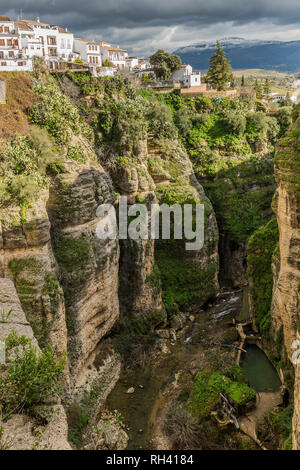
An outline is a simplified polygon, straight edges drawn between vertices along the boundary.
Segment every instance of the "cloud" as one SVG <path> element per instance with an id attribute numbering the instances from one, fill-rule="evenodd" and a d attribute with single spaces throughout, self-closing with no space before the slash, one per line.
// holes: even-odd
<path id="1" fill-rule="evenodd" d="M 24 18 L 34 18 L 38 15 L 42 21 L 67 27 L 77 35 L 88 37 L 94 37 L 114 42 L 129 48 L 131 52 L 148 53 L 159 47 L 171 50 L 179 46 L 199 41 L 205 39 L 216 39 L 224 36 L 241 35 L 247 37 L 270 38 L 294 39 L 300 24 L 300 17 L 299 0 L 222 0 L 167 0 L 89 0 L 85 2 L 81 0 L 12 0 L 8 1 L 0 0 L 1 13 L 16 18 L 20 15 L 21 10 Z"/>

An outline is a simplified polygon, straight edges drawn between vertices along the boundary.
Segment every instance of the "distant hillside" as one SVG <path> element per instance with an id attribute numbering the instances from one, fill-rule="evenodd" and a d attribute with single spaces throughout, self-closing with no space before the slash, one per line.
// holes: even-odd
<path id="1" fill-rule="evenodd" d="M 231 62 L 233 69 L 248 69 L 252 68 L 294 73 L 300 71 L 300 41 L 291 41 L 287 42 L 277 41 L 246 40 L 242 38 L 226 38 L 220 40 L 222 46 L 227 53 L 227 56 Z M 216 46 L 215 42 L 210 41 L 179 48 L 174 53 L 178 54 L 184 63 L 190 63 L 194 68 L 204 70 L 209 67 L 209 60 Z"/>

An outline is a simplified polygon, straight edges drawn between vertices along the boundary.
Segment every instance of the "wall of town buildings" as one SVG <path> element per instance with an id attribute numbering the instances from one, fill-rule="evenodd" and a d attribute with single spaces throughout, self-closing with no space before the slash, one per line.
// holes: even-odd
<path id="1" fill-rule="evenodd" d="M 129 57 L 127 51 L 104 41 L 100 42 L 74 37 L 73 33 L 58 26 L 41 22 L 39 18 L 35 20 L 23 20 L 14 21 L 7 17 L 0 16 L 0 71 L 32 71 L 34 57 L 43 58 L 50 69 L 56 71 L 64 70 L 63 63 L 70 63 L 80 59 L 84 66 L 88 66 L 93 75 L 111 76 L 119 70 L 132 72 L 139 78 L 149 73 L 155 78 L 155 71 L 151 67 L 148 61 L 134 57 Z M 201 84 L 201 73 L 195 73 L 190 65 L 186 64 L 179 69 L 175 71 L 171 78 L 175 82 L 180 82 L 182 87 L 193 88 Z"/>

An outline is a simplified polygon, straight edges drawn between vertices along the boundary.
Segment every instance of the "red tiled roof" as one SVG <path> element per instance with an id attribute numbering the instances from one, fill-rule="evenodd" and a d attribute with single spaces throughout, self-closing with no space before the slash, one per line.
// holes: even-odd
<path id="1" fill-rule="evenodd" d="M 101 46 L 107 50 L 114 51 L 125 52 L 127 51 L 119 48 L 105 46 Z"/>
<path id="2" fill-rule="evenodd" d="M 22 21 L 17 21 L 13 23 L 15 24 L 15 26 L 22 30 L 31 31 L 33 30 L 24 22 Z"/>
<path id="3" fill-rule="evenodd" d="M 89 44 L 99 45 L 99 43 L 98 43 L 94 40 L 85 39 L 81 38 L 74 38 L 75 40 L 79 40 L 85 42 Z"/>

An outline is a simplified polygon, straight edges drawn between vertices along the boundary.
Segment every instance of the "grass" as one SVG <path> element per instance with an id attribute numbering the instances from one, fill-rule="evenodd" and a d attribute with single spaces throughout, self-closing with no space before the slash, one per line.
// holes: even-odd
<path id="1" fill-rule="evenodd" d="M 32 89 L 32 76 L 30 73 L 20 72 L 0 72 L 0 80 L 3 80 L 6 84 L 6 105 L 0 105 L 0 139 L 9 139 L 14 137 L 17 135 L 27 135 L 29 131 L 29 124 L 27 116 L 36 100 L 35 94 Z"/>
<path id="2" fill-rule="evenodd" d="M 248 255 L 247 259 L 248 267 L 248 274 L 253 283 L 252 293 L 253 297 L 254 307 L 255 322 L 263 336 L 268 336 L 271 319 L 271 306 L 273 285 L 272 262 L 273 255 L 277 247 L 279 239 L 279 233 L 276 219 L 271 219 L 265 226 L 261 227 L 250 237 L 248 245 Z"/>
<path id="3" fill-rule="evenodd" d="M 189 406 L 193 413 L 200 421 L 206 418 L 218 405 L 220 398 L 220 393 L 225 394 L 234 407 L 238 408 L 239 407 L 245 405 L 250 401 L 254 400 L 256 396 L 255 392 L 244 382 L 233 381 L 228 377 L 219 372 L 211 372 L 204 370 L 197 373 L 195 377 L 193 386 L 189 401 Z"/>

